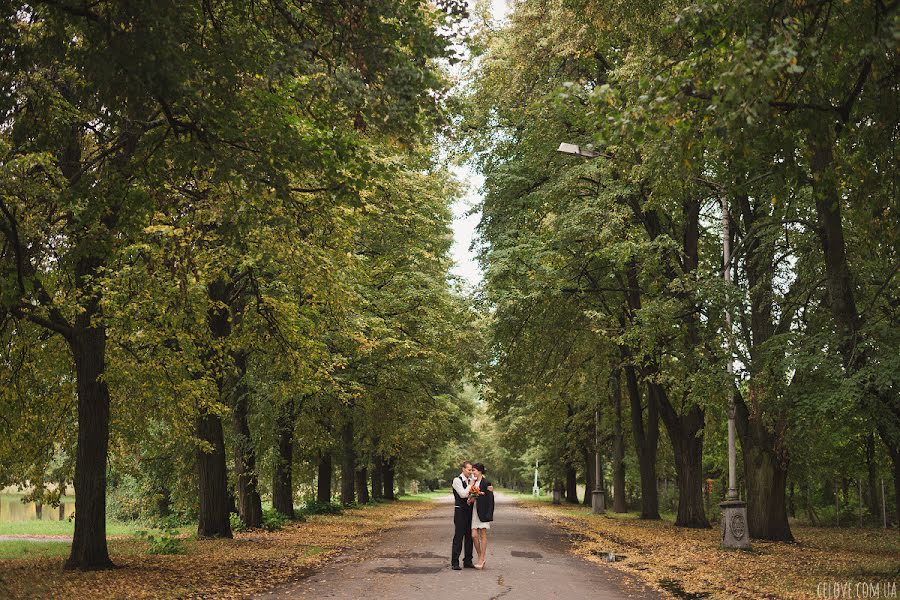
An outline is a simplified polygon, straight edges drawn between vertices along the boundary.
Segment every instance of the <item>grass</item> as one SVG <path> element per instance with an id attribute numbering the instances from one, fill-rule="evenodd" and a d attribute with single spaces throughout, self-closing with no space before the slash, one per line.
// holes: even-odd
<path id="1" fill-rule="evenodd" d="M 42 536 L 46 535 L 63 536 L 72 536 L 74 532 L 74 521 L 60 521 L 32 520 L 30 521 L 0 522 L 0 535 L 23 535 Z M 107 535 L 111 537 L 129 536 L 140 530 L 145 530 L 151 527 L 147 524 L 139 522 L 129 522 L 107 521 Z"/>
<path id="2" fill-rule="evenodd" d="M 439 490 L 434 491 L 420 492 L 414 495 L 410 494 L 406 494 L 398 497 L 397 500 L 408 502 L 413 501 L 432 501 L 446 497 L 450 495 L 450 491 L 449 489 L 445 491 Z"/>
<path id="3" fill-rule="evenodd" d="M 552 502 L 552 494 L 544 494 L 540 496 L 535 496 L 530 492 L 518 492 L 514 490 L 500 487 L 495 490 L 519 501 L 541 503 L 548 503 Z"/>
<path id="4" fill-rule="evenodd" d="M 17 541 L 5 541 L 0 543 L 0 560 L 7 559 L 21 559 L 55 557 L 67 557 L 71 546 L 68 542 L 39 542 Z"/>

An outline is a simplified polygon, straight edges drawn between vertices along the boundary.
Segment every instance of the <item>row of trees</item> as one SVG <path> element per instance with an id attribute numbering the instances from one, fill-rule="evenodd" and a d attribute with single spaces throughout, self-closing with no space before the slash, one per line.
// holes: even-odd
<path id="1" fill-rule="evenodd" d="M 898 131 L 896 37 L 900 28 L 896 3 L 685 1 L 650 5 L 630 1 L 526 0 L 516 4 L 507 24 L 497 31 L 485 26 L 474 42 L 473 78 L 459 130 L 469 156 L 486 176 L 480 252 L 486 275 L 485 300 L 492 307 L 487 395 L 510 449 L 534 447 L 574 497 L 577 464 L 589 464 L 596 442 L 613 458 L 614 508 L 624 510 L 626 443 L 632 447 L 644 518 L 659 518 L 657 465 L 673 464 L 678 492 L 677 526 L 709 527 L 703 493 L 707 478 L 725 479 L 724 425 L 729 395 L 734 394 L 750 535 L 763 539 L 792 540 L 786 498 L 802 497 L 809 510 L 819 484 L 860 472 L 870 511 L 880 515 L 878 477 L 893 479 L 896 519 L 900 519 L 900 326 L 900 258 L 896 155 Z M 731 285 L 722 280 L 722 208 L 729 214 Z M 555 153 L 560 141 L 580 144 L 597 155 L 588 161 Z M 730 345 L 738 363 L 735 381 L 725 372 Z M 735 318 L 733 330 L 725 327 L 726 311 Z"/>
<path id="2" fill-rule="evenodd" d="M 73 473 L 76 499 L 75 531 L 68 568 L 94 569 L 111 566 L 105 536 L 108 466 L 118 486 L 130 481 L 158 515 L 174 511 L 197 517 L 199 536 L 231 536 L 229 513 L 235 505 L 245 526 L 261 526 L 261 495 L 271 494 L 274 509 L 292 516 L 297 477 L 308 463 L 317 466 L 319 501 L 330 501 L 334 464 L 340 462 L 342 501 L 367 501 L 370 469 L 374 496 L 393 493 L 395 475 L 409 473 L 454 434 L 469 404 L 456 396 L 467 360 L 465 331 L 471 310 L 449 277 L 450 211 L 456 184 L 431 158 L 430 141 L 441 126 L 446 83 L 439 63 L 453 57 L 451 42 L 464 6 L 456 2 L 299 2 L 288 0 L 141 3 L 40 1 L 4 3 L 0 30 L 0 322 L 0 484 L 64 480 Z"/>

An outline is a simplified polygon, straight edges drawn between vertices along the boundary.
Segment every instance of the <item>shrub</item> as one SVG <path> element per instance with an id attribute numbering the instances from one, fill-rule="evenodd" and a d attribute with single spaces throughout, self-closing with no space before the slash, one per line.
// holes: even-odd
<path id="1" fill-rule="evenodd" d="M 263 512 L 263 525 L 266 530 L 274 531 L 282 528 L 288 519 L 276 510 L 274 509 L 265 509 Z"/>
<path id="2" fill-rule="evenodd" d="M 233 532 L 240 532 L 246 530 L 246 528 L 238 513 L 231 512 L 229 517 L 230 523 L 231 528 Z"/>
<path id="3" fill-rule="evenodd" d="M 163 554 L 167 555 L 184 554 L 185 550 L 183 542 L 178 536 L 178 531 L 174 529 L 161 530 L 157 533 L 150 533 L 146 531 L 140 531 L 136 532 L 136 536 L 148 542 L 147 554 Z"/>
<path id="4" fill-rule="evenodd" d="M 325 514 L 341 514 L 343 509 L 340 503 L 334 502 L 321 502 L 310 500 L 305 503 L 303 513 L 310 515 Z"/>

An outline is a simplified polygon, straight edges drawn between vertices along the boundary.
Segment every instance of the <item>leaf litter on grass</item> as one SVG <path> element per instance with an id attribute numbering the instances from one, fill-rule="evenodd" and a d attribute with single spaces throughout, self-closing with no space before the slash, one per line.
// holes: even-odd
<path id="1" fill-rule="evenodd" d="M 731 551 L 720 548 L 719 528 L 701 529 L 678 528 L 668 521 L 646 521 L 613 514 L 595 516 L 587 509 L 582 510 L 524 501 L 522 505 L 558 526 L 572 542 L 572 552 L 592 562 L 600 563 L 637 577 L 670 597 L 684 599 L 766 598 L 795 600 L 821 597 L 819 585 L 824 582 L 897 583 L 900 578 L 900 542 L 896 530 L 866 529 L 835 529 L 791 524 L 796 543 L 773 542 L 754 540 L 751 551 Z M 609 562 L 609 552 L 622 556 L 621 560 Z"/>
<path id="2" fill-rule="evenodd" d="M 106 571 L 84 572 L 62 571 L 60 558 L 38 558 L 0 561 L 0 597 L 13 599 L 57 597 L 162 598 L 241 598 L 307 577 L 325 563 L 346 549 L 363 545 L 375 535 L 417 515 L 434 505 L 427 502 L 397 502 L 344 511 L 341 515 L 312 516 L 305 522 L 291 522 L 279 531 L 255 530 L 236 534 L 234 539 L 184 540 L 186 555 L 147 555 L 146 542 L 134 539 L 116 539 L 110 541 L 111 558 L 118 568 Z"/>

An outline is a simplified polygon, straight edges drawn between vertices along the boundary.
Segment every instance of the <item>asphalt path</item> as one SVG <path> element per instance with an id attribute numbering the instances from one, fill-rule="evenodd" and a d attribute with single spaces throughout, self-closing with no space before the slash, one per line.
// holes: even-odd
<path id="1" fill-rule="evenodd" d="M 658 594 L 611 567 L 586 561 L 570 554 L 566 536 L 507 496 L 496 494 L 495 520 L 489 533 L 487 567 L 482 571 L 473 569 L 451 570 L 449 557 L 453 530 L 453 509 L 452 496 L 437 502 L 434 509 L 387 532 L 366 547 L 351 551 L 336 559 L 308 578 L 257 596 L 264 599 L 344 599 L 385 598 L 393 600 L 543 599 L 554 598 L 577 599 L 661 598 Z"/>

